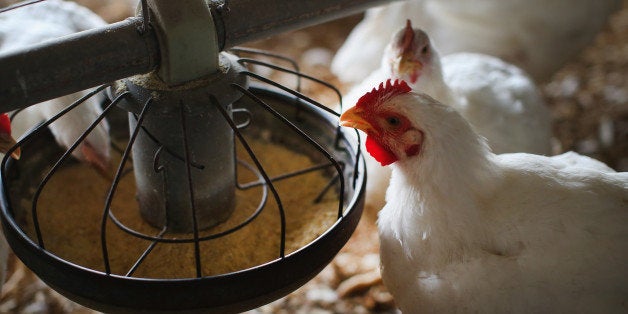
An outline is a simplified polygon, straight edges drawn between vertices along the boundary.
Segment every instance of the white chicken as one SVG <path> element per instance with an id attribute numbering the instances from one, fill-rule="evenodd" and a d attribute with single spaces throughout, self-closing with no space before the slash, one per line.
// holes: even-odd
<path id="1" fill-rule="evenodd" d="M 72 2 L 57 0 L 50 0 L 43 2 L 0 13 L 0 53 L 4 53 L 9 51 L 81 31 L 106 25 L 104 21 L 93 12 Z M 88 127 L 102 112 L 100 105 L 101 97 L 92 97 L 50 125 L 50 129 L 59 145 L 69 148 Z M 18 113 L 12 121 L 15 137 L 18 137 L 42 121 L 50 118 L 91 91 L 86 90 L 31 106 Z M 80 160 L 91 164 L 101 171 L 107 171 L 110 155 L 110 149 L 109 126 L 104 119 L 93 130 L 74 152 L 73 156 Z"/>
<path id="2" fill-rule="evenodd" d="M 339 120 L 341 125 L 360 129 L 367 133 L 367 150 L 384 165 L 390 164 L 393 172 L 386 198 L 387 203 L 378 216 L 382 278 L 403 313 L 452 313 L 456 312 L 483 313 L 626 313 L 628 301 L 628 226 L 628 174 L 599 169 L 573 152 L 566 158 L 519 153 L 494 155 L 485 141 L 453 107 L 444 105 L 426 95 L 413 92 L 404 81 L 393 84 L 389 81 L 361 98 L 357 105 L 344 113 Z"/>
<path id="3" fill-rule="evenodd" d="M 383 6 L 367 10 L 363 20 L 354 28 L 333 59 L 331 67 L 332 72 L 345 82 L 359 82 L 380 65 L 377 61 L 382 54 L 390 37 L 397 29 L 400 22 L 408 19 L 431 35 L 434 41 L 444 55 L 456 52 L 478 52 L 498 57 L 522 68 L 538 82 L 547 81 L 550 76 L 584 48 L 604 26 L 610 14 L 619 8 L 620 0 L 475 0 L 471 1 L 449 0 L 409 0 L 396 2 Z"/>
<path id="4" fill-rule="evenodd" d="M 474 127 L 477 132 L 488 139 L 491 149 L 496 153 L 524 152 L 547 155 L 551 153 L 551 116 L 549 110 L 545 105 L 536 86 L 522 70 L 491 56 L 474 53 L 457 53 L 441 58 L 425 31 L 412 27 L 409 19 L 405 27 L 399 30 L 393 35 L 381 59 L 381 66 L 372 73 L 360 84 L 354 87 L 342 99 L 349 104 L 355 104 L 359 97 L 387 78 L 406 80 L 415 91 L 425 93 L 443 103 L 451 105 L 459 111 Z M 366 204 L 377 209 L 383 207 L 385 190 L 390 179 L 390 169 L 380 167 L 378 163 L 367 156 L 366 163 L 369 178 L 366 189 Z"/>

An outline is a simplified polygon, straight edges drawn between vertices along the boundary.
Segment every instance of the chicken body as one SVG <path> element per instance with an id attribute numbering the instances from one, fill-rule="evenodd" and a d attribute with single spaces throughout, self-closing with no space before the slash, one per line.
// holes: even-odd
<path id="1" fill-rule="evenodd" d="M 388 97 L 383 97 L 347 111 L 341 118 L 341 125 L 357 127 L 365 131 L 379 149 L 371 148 L 370 152 L 385 151 L 394 156 L 391 181 L 386 196 L 387 204 L 379 213 L 378 223 L 383 280 L 403 313 L 443 313 L 466 312 L 491 313 L 563 313 L 567 312 L 606 313 L 625 312 L 628 299 L 628 269 L 624 266 L 628 256 L 628 173 L 616 173 L 574 153 L 563 156 L 551 157 L 522 153 L 495 155 L 489 149 L 484 140 L 456 110 L 422 94 L 408 92 Z"/>
<path id="2" fill-rule="evenodd" d="M 620 0 L 474 0 L 470 1 L 448 0 L 410 0 L 396 2 L 368 10 L 363 19 L 352 31 L 333 59 L 331 70 L 342 80 L 348 82 L 359 82 L 380 65 L 377 61 L 382 54 L 391 35 L 396 32 L 399 24 L 407 19 L 411 19 L 413 24 L 427 31 L 433 37 L 434 41 L 444 55 L 456 52 L 476 52 L 498 57 L 523 69 L 539 82 L 546 81 L 571 58 L 580 52 L 604 26 L 610 14 L 620 7 Z"/>
<path id="3" fill-rule="evenodd" d="M 524 152 L 547 155 L 551 154 L 551 116 L 535 84 L 522 70 L 495 57 L 474 53 L 458 53 L 440 58 L 439 54 L 426 33 L 408 24 L 405 28 L 398 30 L 391 39 L 383 55 L 380 67 L 372 73 L 361 83 L 355 86 L 343 99 L 348 104 L 355 104 L 361 95 L 388 78 L 405 80 L 415 91 L 425 93 L 440 101 L 457 109 L 474 127 L 478 133 L 487 138 L 491 149 L 496 153 Z M 369 177 L 366 189 L 366 204 L 379 210 L 384 204 L 384 194 L 390 178 L 390 169 L 380 167 L 379 163 L 366 156 L 366 164 Z"/>
<path id="4" fill-rule="evenodd" d="M 27 6 L 0 14 L 0 53 L 9 53 L 14 50 L 85 30 L 102 26 L 106 24 L 102 19 L 86 8 L 80 6 L 75 3 L 58 0 L 50 0 Z M 65 148 L 69 148 L 89 126 L 102 112 L 100 105 L 101 97 L 92 97 L 50 125 L 50 129 L 58 143 Z M 31 106 L 18 113 L 12 122 L 15 138 L 20 136 L 42 121 L 49 119 L 91 91 L 86 90 Z M 109 125 L 103 119 L 73 153 L 74 157 L 91 164 L 102 170 L 107 167 L 110 155 Z"/>
<path id="5" fill-rule="evenodd" d="M 454 99 L 455 108 L 470 122 L 478 133 L 487 138 L 490 148 L 496 153 L 502 153 L 523 152 L 546 155 L 551 154 L 551 114 L 544 102 L 537 87 L 522 70 L 497 58 L 487 55 L 472 53 L 457 53 L 442 57 L 443 85 L 449 89 Z"/>

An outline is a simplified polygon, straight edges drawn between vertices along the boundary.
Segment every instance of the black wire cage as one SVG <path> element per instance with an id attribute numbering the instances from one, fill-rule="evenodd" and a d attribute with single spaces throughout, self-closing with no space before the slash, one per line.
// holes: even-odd
<path id="1" fill-rule="evenodd" d="M 304 284 L 324 268 L 347 241 L 356 227 L 362 211 L 366 177 L 357 134 L 337 126 L 339 113 L 302 92 L 301 81 L 309 80 L 338 95 L 338 104 L 342 103 L 339 91 L 330 84 L 302 73 L 295 62 L 283 56 L 253 49 L 233 47 L 220 54 L 216 73 L 176 85 L 164 84 L 154 71 L 100 86 L 21 138 L 13 149 L 21 147 L 21 160 L 10 159 L 10 150 L 2 161 L 1 217 L 4 233 L 15 254 L 47 284 L 72 300 L 94 309 L 106 312 L 191 312 L 218 313 L 238 312 L 257 307 L 287 294 Z M 86 99 L 105 93 L 108 97 L 102 104 L 103 112 L 68 149 L 59 148 L 47 127 L 85 103 Z M 107 173 L 98 172 L 72 159 L 72 153 L 102 120 L 109 123 L 115 169 Z M 294 77 L 294 86 L 285 86 L 249 69 L 251 65 L 283 72 Z M 134 25 L 133 32 L 150 33 L 147 2 L 143 2 L 144 17 L 131 19 L 117 29 Z M 14 101 L 13 107 L 22 107 L 40 96 L 28 96 L 32 99 Z M 292 65 L 288 69 L 263 60 L 273 59 Z M 79 179 L 65 174 L 82 168 Z M 106 31 L 98 30 L 91 36 L 101 36 Z M 14 56 L 0 56 L 0 63 Z M 162 273 L 150 271 L 156 268 L 165 269 Z M 55 49 L 52 44 L 41 49 Z"/>

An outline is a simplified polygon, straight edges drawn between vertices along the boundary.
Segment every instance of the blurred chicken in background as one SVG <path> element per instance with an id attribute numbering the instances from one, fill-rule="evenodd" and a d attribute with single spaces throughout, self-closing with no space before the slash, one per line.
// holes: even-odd
<path id="1" fill-rule="evenodd" d="M 360 97 L 381 82 L 389 78 L 405 80 L 414 91 L 425 93 L 438 100 L 455 108 L 472 124 L 477 132 L 486 138 L 493 152 L 499 153 L 523 152 L 546 155 L 551 155 L 551 116 L 535 84 L 522 70 L 495 57 L 476 53 L 455 53 L 441 58 L 429 37 L 423 30 L 413 27 L 408 19 L 406 26 L 398 30 L 388 43 L 381 61 L 381 66 L 343 97 L 343 102 L 350 106 L 354 105 Z M 366 156 L 367 173 L 366 204 L 378 209 L 383 206 L 385 193 L 390 177 L 390 169 L 382 167 L 370 156 Z"/>
<path id="2" fill-rule="evenodd" d="M 391 36 L 406 19 L 410 19 L 414 25 L 426 31 L 432 38 L 435 45 L 444 56 L 454 52 L 476 52 L 495 56 L 518 66 L 528 73 L 538 82 L 545 82 L 560 68 L 589 44 L 606 23 L 609 15 L 619 8 L 621 0 L 409 0 L 396 2 L 367 11 L 363 19 L 352 31 L 334 58 L 331 67 L 332 72 L 345 82 L 355 82 L 361 80 L 378 67 L 380 58 Z"/>

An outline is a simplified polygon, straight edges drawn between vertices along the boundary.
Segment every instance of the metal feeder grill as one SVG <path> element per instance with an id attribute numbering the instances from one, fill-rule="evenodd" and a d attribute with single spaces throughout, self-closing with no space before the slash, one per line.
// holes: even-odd
<path id="1" fill-rule="evenodd" d="M 5 72 L 0 79 L 10 92 L 0 94 L 3 111 L 22 108 L 33 103 L 89 87 L 94 82 L 105 83 L 29 133 L 18 142 L 23 154 L 19 162 L 6 156 L 2 162 L 1 216 L 4 233 L 15 254 L 47 284 L 73 301 L 103 312 L 187 312 L 224 313 L 245 311 L 275 300 L 293 291 L 311 279 L 326 266 L 347 241 L 356 227 L 362 212 L 366 170 L 359 149 L 359 136 L 337 126 L 338 113 L 301 93 L 301 80 L 311 80 L 328 88 L 340 96 L 339 91 L 329 84 L 301 73 L 295 62 L 279 55 L 246 48 L 233 48 L 233 44 L 268 34 L 268 27 L 265 34 L 250 32 L 244 37 L 229 37 L 230 21 L 241 21 L 241 16 L 228 14 L 246 7 L 264 7 L 264 1 L 235 3 L 209 3 L 212 15 L 220 21 L 218 46 L 229 51 L 219 53 L 218 72 L 184 84 L 161 86 L 137 83 L 138 76 L 123 80 L 128 75 L 147 72 L 156 67 L 159 52 L 150 23 L 147 2 L 142 0 L 141 16 L 78 35 L 71 41 L 65 39 L 16 54 L 0 57 L 0 65 L 57 73 L 63 68 L 77 65 L 48 65 L 38 70 L 37 58 L 51 53 L 61 54 L 104 38 L 108 46 L 129 68 L 105 60 L 102 67 L 91 73 L 80 72 L 68 87 L 55 82 L 38 82 L 36 73 L 20 82 Z M 107 190 L 86 197 L 103 198 L 102 211 L 95 232 L 99 239 L 101 269 L 95 269 L 69 261 L 48 250 L 46 233 L 41 230 L 39 198 L 48 183 L 64 169 L 76 163 L 69 156 L 103 118 L 111 124 L 112 148 L 122 156 Z M 220 274 L 205 275 L 203 264 L 211 253 L 202 249 L 203 244 L 240 232 L 253 223 L 271 202 L 277 205 L 278 225 L 267 228 L 279 228 L 275 257 L 261 264 Z M 290 252 L 286 248 L 287 213 L 282 204 L 282 197 L 275 187 L 281 181 L 300 177 L 317 172 L 329 182 L 317 190 L 316 197 L 302 201 L 312 203 L 335 196 L 334 214 L 328 228 L 310 242 Z M 104 92 L 109 96 L 103 107 L 103 113 L 67 151 L 56 146 L 47 126 L 96 95 Z M 194 275 L 167 279 L 136 276 L 137 272 L 156 249 L 166 245 L 193 246 L 193 257 L 187 261 L 194 270 Z M 250 144 L 249 138 L 261 138 L 308 156 L 314 164 L 270 176 Z M 112 207 L 120 182 L 135 174 L 141 217 L 155 227 L 153 232 L 138 230 L 117 217 Z M 112 256 L 126 252 L 113 252 L 107 238 L 108 226 L 113 226 L 130 238 L 144 241 L 144 250 L 125 272 L 113 271 L 111 265 Z M 237 208 L 228 192 L 212 193 L 226 185 L 234 190 L 262 189 L 258 207 L 246 218 L 219 233 L 206 231 L 228 219 Z M 287 73 L 295 77 L 295 88 L 286 87 L 247 69 L 252 64 Z M 314 3 L 313 6 L 340 8 L 344 16 L 378 3 L 373 1 L 357 4 Z M 341 15 L 319 9 L 309 20 L 310 24 Z M 258 56 L 286 60 L 294 66 L 288 69 L 259 60 Z M 303 26 L 304 21 L 287 23 L 274 27 L 275 32 Z M 36 93 L 26 96 L 19 93 L 19 84 L 33 84 Z M 248 182 L 238 181 L 237 171 L 248 171 L 258 179 Z M 128 51 L 120 52 L 110 47 L 123 42 L 130 46 Z M 207 139 L 218 140 L 220 150 L 208 149 Z M 278 12 L 272 11 L 261 23 L 276 20 Z M 75 52 L 85 59 L 97 51 L 88 50 Z M 211 202 L 221 202 L 217 207 L 227 212 L 224 217 L 212 206 Z M 30 221 L 34 231 L 30 235 L 25 227 Z M 198 174 L 209 168 L 215 176 Z M 243 146 L 243 153 L 234 152 L 237 145 Z M 220 160 L 215 162 L 202 159 L 208 156 Z M 152 209 L 178 207 L 172 211 Z M 174 200 L 186 205 L 173 206 Z M 172 259 L 186 258 L 174 255 Z"/>

